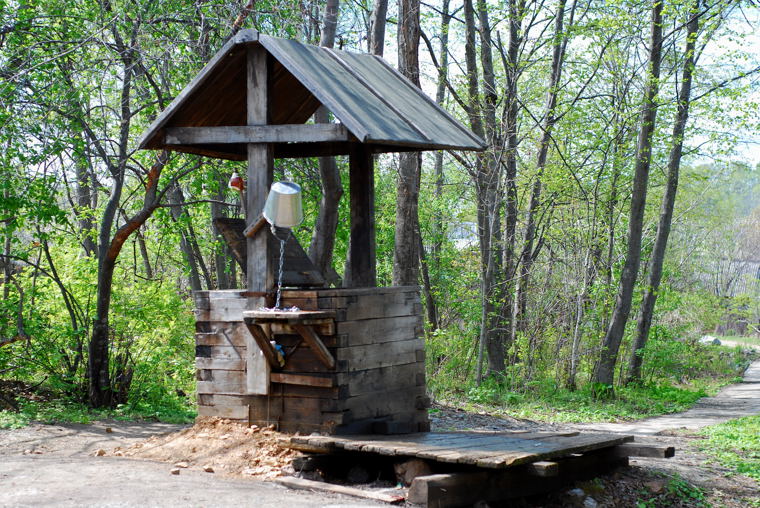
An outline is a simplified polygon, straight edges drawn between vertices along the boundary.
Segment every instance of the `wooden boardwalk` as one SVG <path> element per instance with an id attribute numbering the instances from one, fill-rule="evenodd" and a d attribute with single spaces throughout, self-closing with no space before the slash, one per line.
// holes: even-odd
<path id="1" fill-rule="evenodd" d="M 389 436 L 368 435 L 362 436 L 295 436 L 285 439 L 282 446 L 303 451 L 317 453 L 358 452 L 392 456 L 414 457 L 436 462 L 468 465 L 492 469 L 500 469 L 613 447 L 632 441 L 632 436 L 618 434 L 530 432 L 436 432 Z"/>

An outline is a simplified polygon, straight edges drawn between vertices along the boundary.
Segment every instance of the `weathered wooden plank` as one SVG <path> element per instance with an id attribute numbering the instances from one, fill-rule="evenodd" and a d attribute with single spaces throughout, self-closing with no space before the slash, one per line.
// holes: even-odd
<path id="1" fill-rule="evenodd" d="M 198 416 L 214 416 L 239 420 L 247 420 L 248 418 L 249 411 L 247 406 L 212 406 L 198 405 Z"/>
<path id="2" fill-rule="evenodd" d="M 243 312 L 243 318 L 252 322 L 267 322 L 280 321 L 292 324 L 296 324 L 311 323 L 315 321 L 323 322 L 325 320 L 334 319 L 336 315 L 334 311 L 328 310 L 320 310 L 312 311 L 308 310 L 290 311 L 258 310 L 251 310 Z"/>
<path id="3" fill-rule="evenodd" d="M 270 377 L 271 382 L 276 383 L 310 386 L 319 387 L 328 387 L 328 388 L 336 386 L 334 377 L 330 376 L 325 376 L 305 375 L 277 372 L 271 374 Z"/>
<path id="4" fill-rule="evenodd" d="M 403 364 L 373 369 L 341 373 L 336 376 L 338 384 L 347 386 L 349 396 L 355 396 L 394 389 L 424 386 L 424 366 L 417 363 Z"/>
<path id="5" fill-rule="evenodd" d="M 350 344 L 358 346 L 363 345 L 384 343 L 421 337 L 423 333 L 422 315 L 411 315 L 388 318 L 383 318 L 367 320 L 337 322 L 336 327 L 336 334 L 350 336 Z"/>
<path id="6" fill-rule="evenodd" d="M 229 346 L 237 348 L 245 348 L 247 343 L 247 337 L 250 335 L 243 322 L 211 322 L 211 328 L 214 329 L 217 336 L 217 341 L 207 337 L 205 344 L 212 345 Z"/>
<path id="7" fill-rule="evenodd" d="M 351 148 L 349 165 L 350 211 L 350 235 L 344 282 L 345 287 L 376 287 L 376 259 L 374 201 L 374 161 L 371 151 L 362 145 L 356 144 Z"/>
<path id="8" fill-rule="evenodd" d="M 541 477 L 554 477 L 559 475 L 560 469 L 559 463 L 551 461 L 536 461 L 538 462 L 528 463 L 523 466 L 525 471 L 530 474 Z"/>
<path id="9" fill-rule="evenodd" d="M 283 288 L 281 292 L 281 297 L 284 301 L 290 298 L 317 298 L 319 294 L 324 290 L 320 289 L 317 290 L 313 289 L 291 289 Z"/>
<path id="10" fill-rule="evenodd" d="M 329 493 L 346 495 L 394 504 L 401 503 L 405 500 L 404 496 L 371 491 L 353 487 L 339 485 L 293 477 L 279 477 L 275 481 L 280 484 L 293 489 L 302 490 L 310 490 Z"/>
<path id="11" fill-rule="evenodd" d="M 336 348 L 336 356 L 338 360 L 346 360 L 351 362 L 355 362 L 372 358 L 378 358 L 387 355 L 389 358 L 395 355 L 424 349 L 424 340 L 420 338 L 413 338 L 406 340 L 402 340 L 386 343 L 362 345 Z"/>
<path id="12" fill-rule="evenodd" d="M 634 440 L 632 436 L 587 434 L 579 436 L 567 437 L 552 437 L 533 441 L 533 449 L 528 448 L 500 454 L 489 457 L 481 457 L 474 459 L 474 464 L 480 467 L 493 468 L 501 468 L 546 459 L 551 459 L 560 455 L 585 452 L 610 447 Z M 472 463 L 466 461 L 463 463 Z"/>
<path id="13" fill-rule="evenodd" d="M 303 385 L 286 384 L 273 382 L 270 394 L 274 397 L 296 397 L 338 400 L 343 398 L 340 387 L 327 387 Z"/>
<path id="14" fill-rule="evenodd" d="M 245 354 L 245 347 L 239 347 L 223 345 L 200 345 L 196 344 L 196 358 L 211 358 L 223 360 L 244 360 Z M 215 368 L 213 367 L 202 367 L 205 368 Z"/>
<path id="15" fill-rule="evenodd" d="M 246 380 L 246 373 L 242 371 L 199 370 L 198 373 L 204 373 L 202 380 L 198 380 L 196 384 L 196 389 L 197 393 L 214 393 L 245 394 Z"/>
<path id="16" fill-rule="evenodd" d="M 270 397 L 266 396 L 254 396 L 249 404 L 248 419 L 250 424 L 255 424 L 261 426 L 273 424 L 277 425 L 282 415 L 282 405 L 280 400 L 274 400 Z"/>
<path id="17" fill-rule="evenodd" d="M 194 313 L 196 321 L 219 322 L 242 322 L 242 314 L 246 307 L 227 307 L 221 306 L 208 309 L 194 309 Z"/>
<path id="18" fill-rule="evenodd" d="M 399 412 L 408 412 L 417 409 L 417 398 L 426 396 L 424 387 L 411 387 L 381 392 L 371 393 L 348 398 L 343 403 L 343 408 L 351 411 L 353 417 L 357 419 L 387 416 L 391 416 Z"/>
<path id="19" fill-rule="evenodd" d="M 308 346 L 312 349 L 314 353 L 328 369 L 333 369 L 335 366 L 335 359 L 311 327 L 297 323 L 293 325 L 297 332 L 301 335 Z"/>
<path id="20" fill-rule="evenodd" d="M 383 318 L 394 318 L 404 316 L 414 316 L 421 315 L 422 307 L 420 302 L 400 302 L 388 301 L 382 298 L 375 298 L 367 296 L 361 299 L 357 302 L 346 306 L 345 311 L 338 315 L 339 320 L 344 321 L 354 321 Z M 329 308 L 336 308 L 339 306 L 335 305 Z M 321 298 L 319 304 L 323 305 Z"/>
<path id="21" fill-rule="evenodd" d="M 321 298 L 326 297 L 356 296 L 371 295 L 380 295 L 402 293 L 415 293 L 419 295 L 419 286 L 382 286 L 384 287 L 360 288 L 326 288 L 318 290 L 314 293 Z M 283 290 L 283 296 L 288 292 Z M 297 289 L 295 292 L 301 291 Z"/>
<path id="22" fill-rule="evenodd" d="M 338 124 L 282 124 L 278 125 L 221 126 L 217 127 L 178 127 L 166 129 L 165 143 L 177 145 L 208 144 L 265 143 L 304 143 L 349 141 L 349 134 L 345 126 Z"/>
<path id="23" fill-rule="evenodd" d="M 263 340 L 268 348 L 266 353 L 259 346 L 259 338 L 250 331 L 246 336 L 246 351 L 245 355 L 246 369 L 245 392 L 250 394 L 265 395 L 269 394 L 270 390 L 270 378 L 272 365 L 266 355 L 267 353 L 272 354 L 270 341 Z M 266 339 L 266 334 L 256 326 L 257 332 L 261 332 Z"/>
<path id="24" fill-rule="evenodd" d="M 230 371 L 244 371 L 246 367 L 245 361 L 237 359 L 222 359 L 214 358 L 196 357 L 196 368 L 199 369 L 225 370 Z"/>
<path id="25" fill-rule="evenodd" d="M 336 348 L 336 360 L 348 362 L 347 368 L 349 372 L 399 365 L 409 364 L 417 362 L 417 351 L 424 349 L 424 341 L 419 338 L 410 340 L 342 348 Z"/>
<path id="26" fill-rule="evenodd" d="M 204 400 L 209 402 L 207 403 L 198 402 L 202 405 L 234 407 L 244 406 L 247 410 L 248 405 L 253 401 L 255 396 L 250 395 L 228 394 L 203 394 Z"/>
<path id="27" fill-rule="evenodd" d="M 671 446 L 648 445 L 636 443 L 629 443 L 616 446 L 614 451 L 618 457 L 638 457 L 661 458 L 672 458 L 675 454 L 675 448 Z"/>

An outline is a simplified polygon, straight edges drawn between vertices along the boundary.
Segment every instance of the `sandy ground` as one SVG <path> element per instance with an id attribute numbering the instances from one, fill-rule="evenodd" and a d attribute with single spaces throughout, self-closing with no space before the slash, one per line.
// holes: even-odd
<path id="1" fill-rule="evenodd" d="M 179 475 L 170 474 L 171 464 L 127 458 L 93 455 L 100 449 L 127 448 L 157 435 L 168 435 L 187 427 L 167 424 L 106 421 L 87 425 L 33 425 L 20 429 L 0 431 L 0 507 L 32 507 L 49 506 L 72 507 L 90 506 L 105 507 L 173 507 L 182 506 L 205 507 L 229 506 L 284 507 L 317 507 L 388 506 L 347 497 L 289 490 L 272 483 L 253 479 L 237 479 L 203 471 L 199 468 L 182 469 Z"/>

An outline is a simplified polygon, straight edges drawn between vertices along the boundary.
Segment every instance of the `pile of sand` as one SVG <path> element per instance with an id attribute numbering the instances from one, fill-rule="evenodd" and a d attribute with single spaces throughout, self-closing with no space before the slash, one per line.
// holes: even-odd
<path id="1" fill-rule="evenodd" d="M 277 439 L 286 436 L 275 431 L 271 427 L 263 428 L 256 426 L 247 427 L 227 420 L 214 417 L 200 417 L 192 427 L 167 435 L 155 436 L 126 448 L 116 447 L 109 455 L 148 459 L 170 463 L 179 468 L 201 469 L 211 472 L 237 476 L 252 476 L 265 479 L 281 476 L 281 469 L 292 461 L 299 453 L 295 451 L 281 448 L 277 444 Z"/>

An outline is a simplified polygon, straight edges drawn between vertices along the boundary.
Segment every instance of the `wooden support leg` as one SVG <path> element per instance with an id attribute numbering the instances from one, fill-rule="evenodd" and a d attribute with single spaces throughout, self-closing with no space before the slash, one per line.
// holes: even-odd
<path id="1" fill-rule="evenodd" d="M 292 325 L 295 329 L 313 351 L 322 363 L 330 369 L 335 368 L 335 359 L 315 332 L 309 325 L 297 324 Z"/>
<path id="2" fill-rule="evenodd" d="M 278 358 L 277 353 L 271 344 L 269 338 L 258 324 L 245 323 L 252 336 L 271 368 L 280 369 L 280 364 Z"/>

